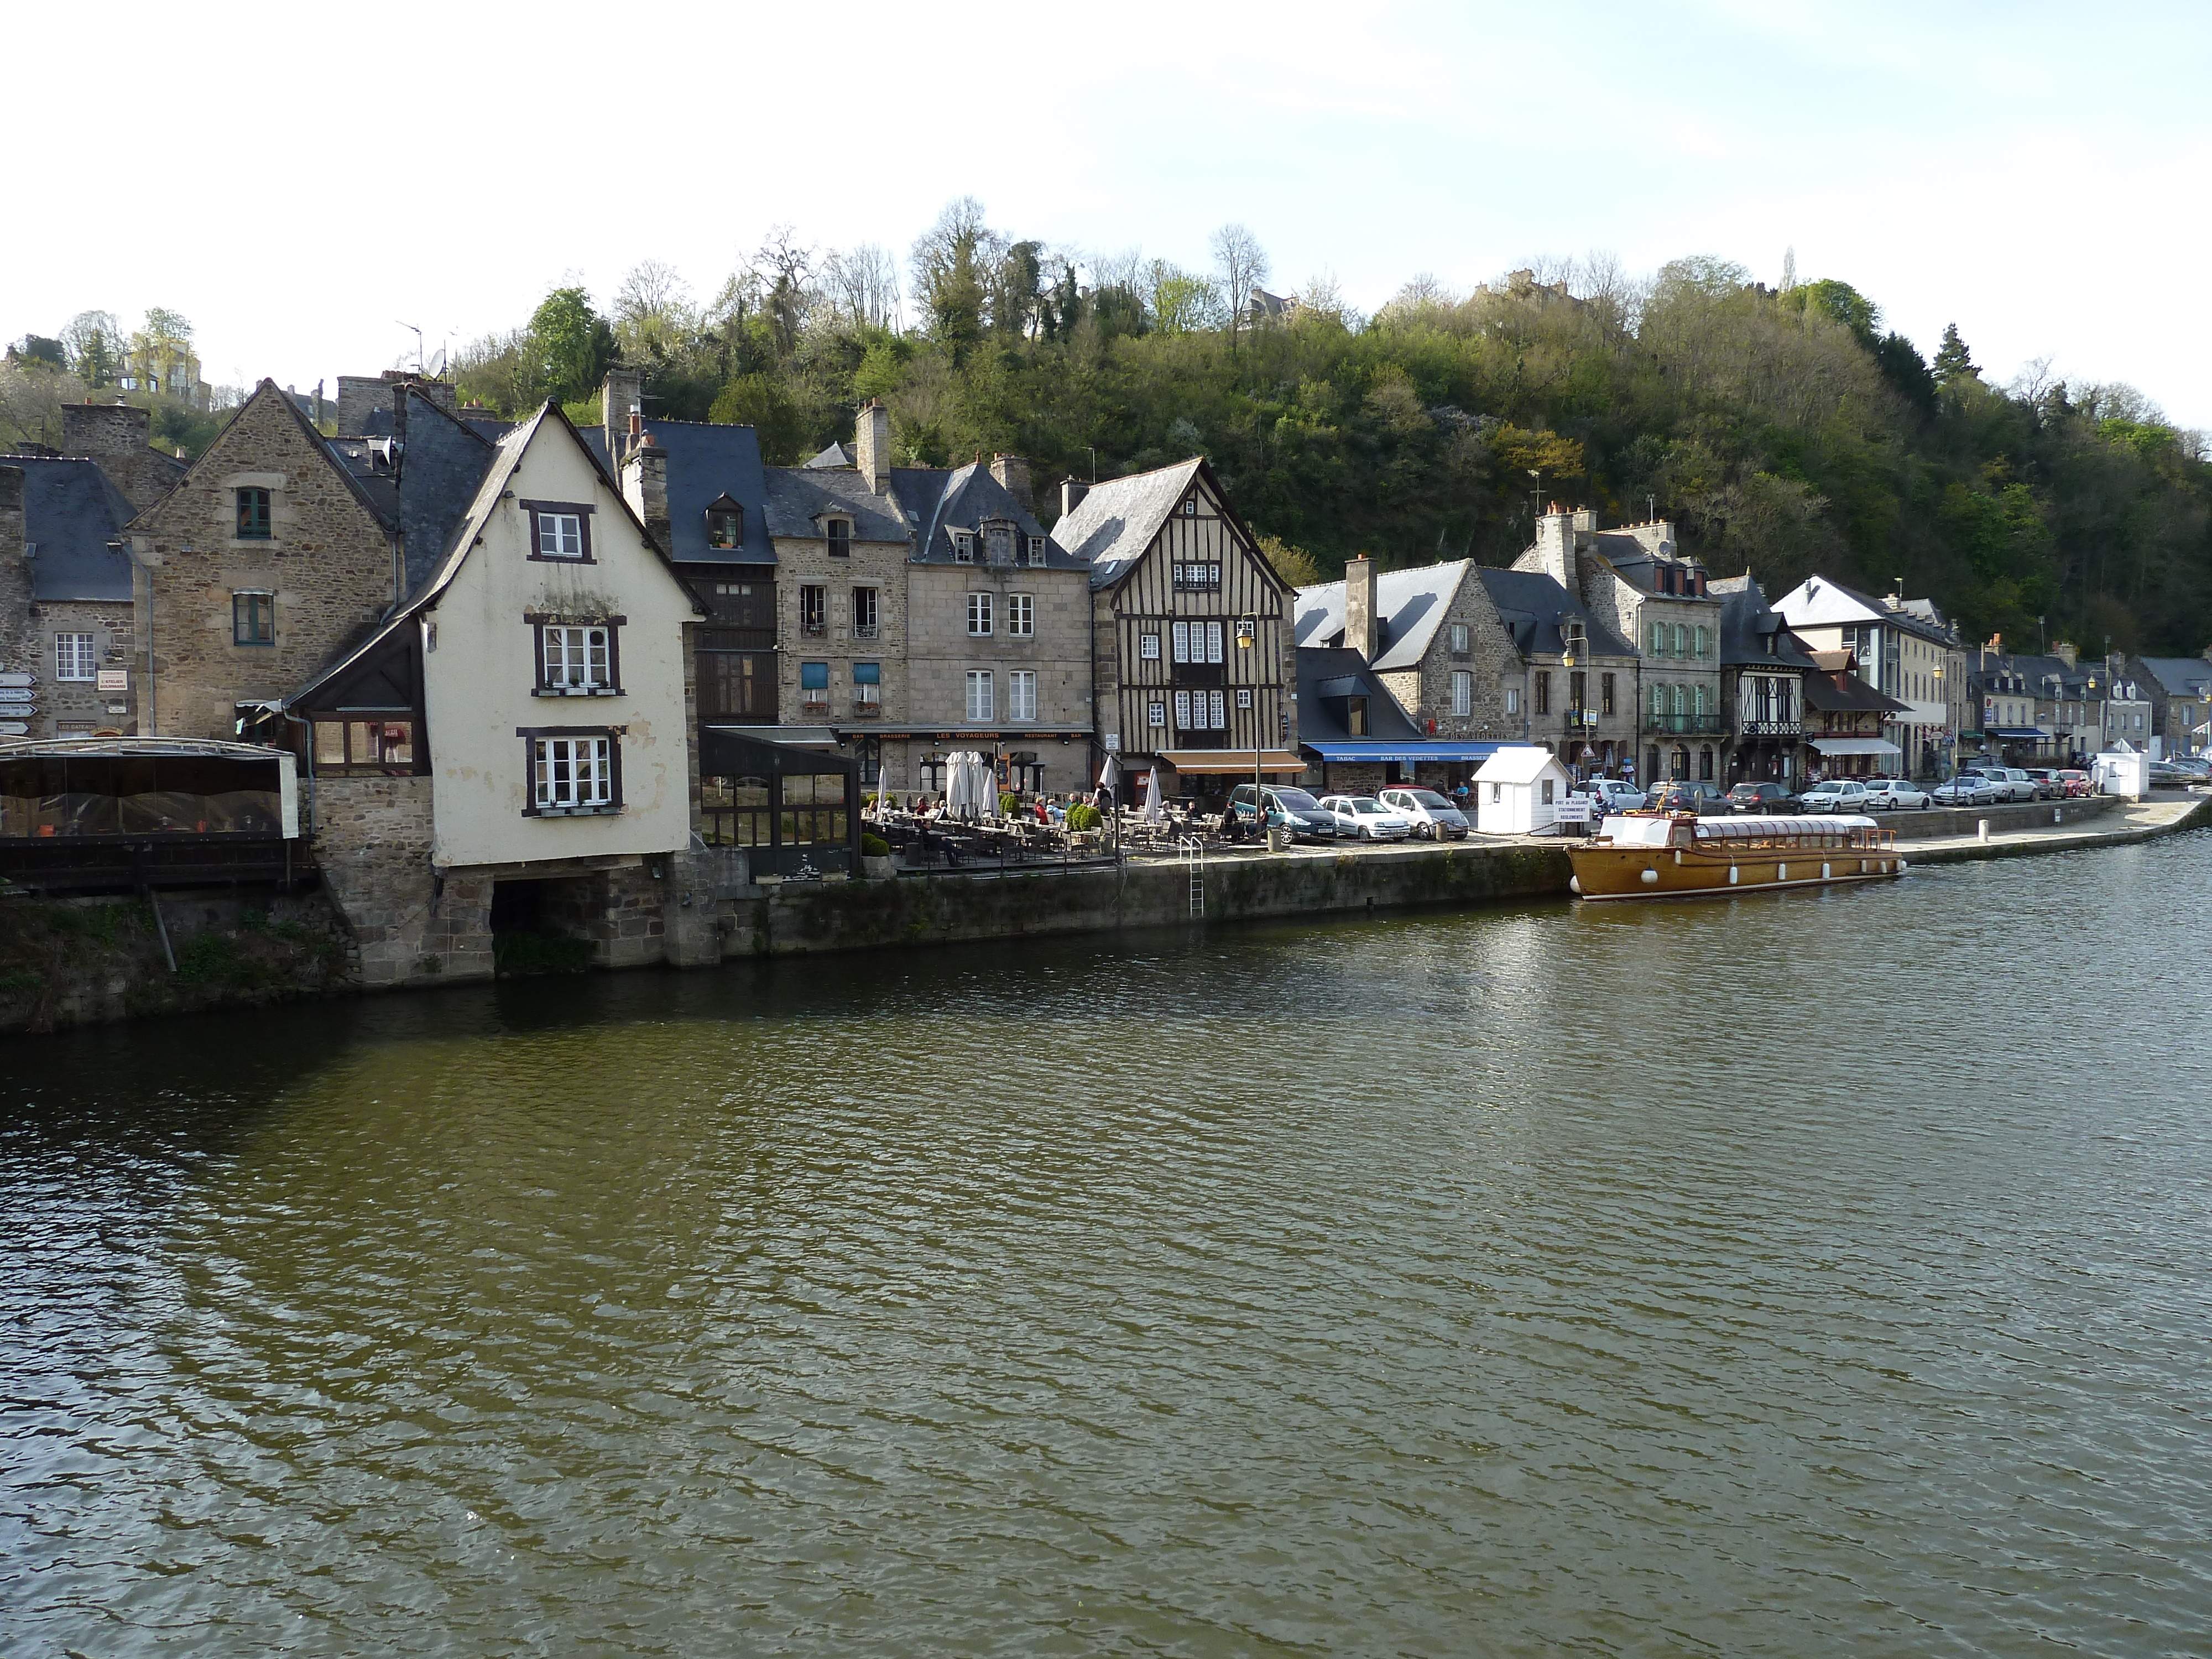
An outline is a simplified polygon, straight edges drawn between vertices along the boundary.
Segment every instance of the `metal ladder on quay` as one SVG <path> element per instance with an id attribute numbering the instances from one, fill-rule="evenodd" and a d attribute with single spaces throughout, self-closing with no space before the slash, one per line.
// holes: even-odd
<path id="1" fill-rule="evenodd" d="M 1202 841 L 1194 837 L 1182 837 L 1177 843 L 1182 854 L 1188 876 L 1188 913 L 1191 917 L 1202 919 L 1205 914 L 1204 875 L 1204 852 Z"/>

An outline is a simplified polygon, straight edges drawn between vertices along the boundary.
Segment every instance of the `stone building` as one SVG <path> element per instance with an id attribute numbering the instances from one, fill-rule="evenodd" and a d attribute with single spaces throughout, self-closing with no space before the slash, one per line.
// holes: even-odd
<path id="1" fill-rule="evenodd" d="M 120 547 L 121 531 L 132 512 L 100 465 L 89 459 L 26 456 L 0 459 L 0 673 L 12 677 L 0 686 L 0 739 L 123 734 L 135 720 L 133 649 L 136 641 L 130 561 Z"/>
<path id="2" fill-rule="evenodd" d="M 1478 568 L 1477 574 L 1513 644 L 1521 670 L 1517 683 L 1510 672 L 1497 694 L 1497 706 L 1515 741 L 1551 749 L 1577 777 L 1636 775 L 1638 657 L 1632 647 L 1589 611 L 1578 595 L 1548 571 L 1516 568 Z"/>
<path id="3" fill-rule="evenodd" d="M 2152 732 L 2160 744 L 2163 757 L 2201 756 L 2212 747 L 2212 651 L 2204 655 L 2189 658 L 2130 656 L 2124 665 L 2127 673 L 2152 699 Z"/>
<path id="4" fill-rule="evenodd" d="M 1411 758 L 1365 776 L 1332 769 L 1322 780 L 1334 787 L 1372 788 L 1399 781 L 1449 788 L 1467 779 L 1497 743 L 1522 741 L 1526 727 L 1522 713 L 1506 714 L 1504 690 L 1526 686 L 1525 664 L 1473 561 L 1460 561 L 1378 573 L 1364 556 L 1348 561 L 1345 580 L 1297 590 L 1297 639 L 1300 650 L 1340 648 L 1358 652 L 1410 720 L 1420 742 Z M 1300 716 L 1309 712 L 1301 690 Z"/>
<path id="5" fill-rule="evenodd" d="M 185 463 L 150 446 L 150 410 L 123 404 L 64 405 L 62 410 L 63 435 L 61 455 L 92 459 L 135 513 L 144 511 L 173 490 L 186 471 Z"/>
<path id="6" fill-rule="evenodd" d="M 1092 692 L 1098 760 L 1114 751 L 1133 770 L 1160 765 L 1170 792 L 1221 794 L 1255 768 L 1279 776 L 1301 774 L 1305 764 L 1297 751 L 1292 593 L 1266 561 L 1206 462 L 1201 458 L 1088 488 L 1070 483 L 1052 538 L 1089 570 L 1092 606 Z"/>
<path id="7" fill-rule="evenodd" d="M 1775 782 L 1799 787 L 1807 771 L 1804 680 L 1816 667 L 1784 618 L 1768 605 L 1756 581 L 1748 575 L 1712 580 L 1709 590 L 1722 599 L 1719 652 L 1722 672 L 1721 709 L 1725 727 L 1726 762 L 1723 782 L 1731 787 L 1739 782 Z"/>
<path id="8" fill-rule="evenodd" d="M 1664 520 L 1602 532 L 1588 509 L 1567 513 L 1555 508 L 1540 520 L 1535 544 L 1516 562 L 1514 569 L 1547 574 L 1579 596 L 1593 618 L 1640 653 L 1637 723 L 1645 780 L 1687 777 L 1711 782 L 1719 777 L 1723 732 L 1719 642 L 1721 601 L 1711 593 L 1702 562 L 1680 554 L 1673 526 Z"/>
<path id="9" fill-rule="evenodd" d="M 267 703 L 282 698 L 366 635 L 405 591 L 400 537 L 377 502 L 282 391 L 265 379 L 174 489 L 129 526 L 137 632 L 134 659 L 146 670 L 137 714 L 141 734 L 230 738 Z"/>
<path id="10" fill-rule="evenodd" d="M 966 748 L 993 757 L 1003 786 L 1024 792 L 1072 791 L 1085 787 L 1092 732 L 1090 568 L 1051 538 L 1033 511 L 1027 465 L 1019 457 L 1004 455 L 951 470 L 900 468 L 889 472 L 890 490 L 914 538 L 906 568 L 908 701 L 902 714 L 904 757 L 891 730 L 884 738 L 886 777 L 895 785 L 937 793 L 944 787 L 945 755 Z M 864 478 L 888 449 L 888 423 L 879 404 L 862 410 L 857 450 Z"/>

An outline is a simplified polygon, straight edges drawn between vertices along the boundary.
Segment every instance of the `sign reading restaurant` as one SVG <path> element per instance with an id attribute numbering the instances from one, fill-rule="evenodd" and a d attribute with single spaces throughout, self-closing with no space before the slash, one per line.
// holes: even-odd
<path id="1" fill-rule="evenodd" d="M 1796 736 L 1802 734 L 1802 722 L 1796 720 L 1747 720 L 1741 722 L 1741 732 L 1747 736 Z"/>

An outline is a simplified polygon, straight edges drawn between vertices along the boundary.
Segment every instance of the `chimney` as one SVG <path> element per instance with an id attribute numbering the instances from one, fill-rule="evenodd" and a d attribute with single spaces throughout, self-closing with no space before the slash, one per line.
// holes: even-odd
<path id="1" fill-rule="evenodd" d="M 635 429 L 629 423 L 634 411 L 642 414 L 642 371 L 619 366 L 610 368 L 603 381 L 601 420 L 612 460 L 618 462 L 626 457 L 627 450 L 617 452 L 616 447 L 618 435 L 630 431 L 634 445 Z"/>
<path id="2" fill-rule="evenodd" d="M 1595 523 L 1596 514 L 1594 509 L 1578 508 L 1572 513 L 1572 522 L 1578 548 L 1588 548 L 1593 544 L 1597 527 Z"/>
<path id="3" fill-rule="evenodd" d="M 880 495 L 888 488 L 890 466 L 890 437 L 889 411 L 879 401 L 872 398 L 857 413 L 854 450 L 857 468 L 871 491 Z"/>
<path id="4" fill-rule="evenodd" d="M 1373 562 L 1363 553 L 1346 562 L 1344 586 L 1345 619 L 1344 641 L 1346 647 L 1358 651 L 1364 661 L 1372 662 L 1378 652 L 1379 629 L 1376 610 L 1376 574 Z"/>
<path id="5" fill-rule="evenodd" d="M 1555 579 L 1574 597 L 1580 599 L 1579 562 L 1574 532 L 1574 516 L 1554 507 L 1539 520 L 1536 538 L 1537 568 Z"/>
<path id="6" fill-rule="evenodd" d="M 991 475 L 1026 511 L 1032 510 L 1034 506 L 1029 465 L 1026 459 L 1018 456 L 1000 453 L 994 455 L 991 464 Z"/>
<path id="7" fill-rule="evenodd" d="M 641 419 L 621 468 L 622 493 L 649 535 L 664 552 L 672 552 L 670 511 L 667 496 L 667 459 L 665 451 L 654 443 L 650 434 L 642 431 Z"/>
<path id="8" fill-rule="evenodd" d="M 2077 646 L 2070 641 L 2060 641 L 2053 642 L 2051 647 L 2051 654 L 2061 659 L 2069 670 L 2078 666 L 2079 655 Z"/>
<path id="9" fill-rule="evenodd" d="M 144 449 L 150 441 L 150 410 L 125 404 L 63 404 L 62 452 L 64 455 L 92 458 L 131 455 Z"/>
<path id="10" fill-rule="evenodd" d="M 1064 481 L 1060 488 L 1060 516 L 1064 518 L 1072 514 L 1085 498 L 1091 488 L 1089 484 L 1071 477 Z M 2212 660 L 2212 647 L 2208 647 L 2208 660 Z"/>

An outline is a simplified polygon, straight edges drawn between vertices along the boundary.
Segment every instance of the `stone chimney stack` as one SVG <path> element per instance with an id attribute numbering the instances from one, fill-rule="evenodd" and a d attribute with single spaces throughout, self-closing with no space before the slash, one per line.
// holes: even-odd
<path id="1" fill-rule="evenodd" d="M 97 459 L 132 455 L 147 447 L 150 441 L 150 410 L 125 404 L 63 404 L 63 435 L 61 451 L 64 455 Z"/>
<path id="2" fill-rule="evenodd" d="M 27 560 L 26 470 L 0 461 L 0 669 L 19 672 L 33 668 L 39 661 L 39 649 L 34 641 L 31 615 L 33 588 L 30 564 Z"/>
<path id="3" fill-rule="evenodd" d="M 2078 666 L 2079 656 L 2077 646 L 2071 641 L 2061 641 L 2051 643 L 2051 653 L 2061 659 L 2069 670 Z"/>
<path id="4" fill-rule="evenodd" d="M 1536 539 L 1537 568 L 1560 582 L 1572 596 L 1580 599 L 1579 561 L 1575 532 L 1575 516 L 1555 507 L 1539 520 Z"/>
<path id="5" fill-rule="evenodd" d="M 641 420 L 636 420 L 627 444 L 628 453 L 621 465 L 622 494 L 662 552 L 672 552 L 670 511 L 667 496 L 667 455 L 642 428 Z"/>
<path id="6" fill-rule="evenodd" d="M 1364 660 L 1372 663 L 1378 652 L 1379 628 L 1376 609 L 1376 570 L 1372 561 L 1364 554 L 1347 562 L 1345 577 L 1345 647 L 1358 652 Z"/>
<path id="7" fill-rule="evenodd" d="M 854 449 L 857 469 L 872 493 L 882 494 L 888 489 L 891 464 L 889 410 L 878 400 L 872 399 L 857 412 Z"/>
<path id="8" fill-rule="evenodd" d="M 618 366 L 608 369 L 602 387 L 602 419 L 611 459 L 619 465 L 629 453 L 623 436 L 632 431 L 630 418 L 633 412 L 642 413 L 642 373 L 639 369 Z"/>
<path id="9" fill-rule="evenodd" d="M 1063 519 L 1073 512 L 1087 495 L 1091 485 L 1069 477 L 1060 485 L 1060 515 Z M 2208 647 L 2208 659 L 2212 659 L 2212 647 Z"/>
<path id="10" fill-rule="evenodd" d="M 993 477 L 1026 510 L 1033 510 L 1034 504 L 1029 465 L 1025 458 L 1000 453 L 994 456 L 990 470 Z"/>

